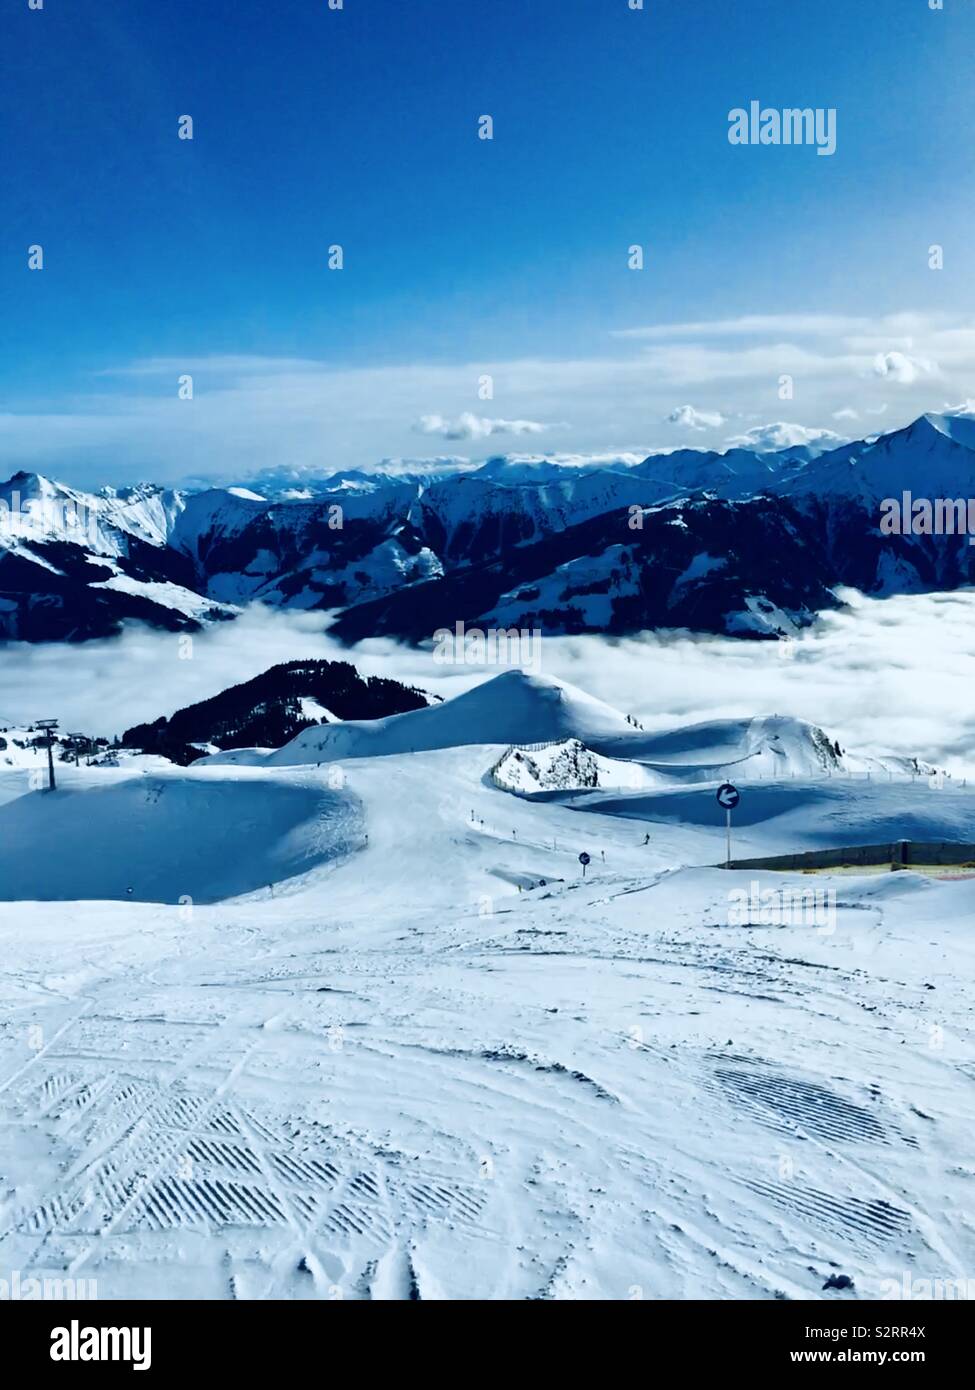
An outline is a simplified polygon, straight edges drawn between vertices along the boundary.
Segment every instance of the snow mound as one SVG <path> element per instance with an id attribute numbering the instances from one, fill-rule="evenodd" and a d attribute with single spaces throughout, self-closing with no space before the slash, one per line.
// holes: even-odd
<path id="1" fill-rule="evenodd" d="M 0 806 L 0 900 L 76 901 L 81 900 L 127 900 L 170 903 L 210 903 L 259 890 L 305 873 L 356 848 L 360 840 L 358 803 L 347 793 L 285 777 L 234 773 L 194 772 L 148 776 L 105 772 L 111 782 L 67 781 L 56 793 L 32 792 Z"/>
<path id="2" fill-rule="evenodd" d="M 523 794 L 541 791 L 563 790 L 645 788 L 654 782 L 653 774 L 636 764 L 626 761 L 605 758 L 590 751 L 576 738 L 536 748 L 510 747 L 492 769 L 492 780 L 501 789 Z"/>
<path id="3" fill-rule="evenodd" d="M 592 738 L 623 737 L 630 727 L 624 715 L 566 682 L 509 670 L 443 704 L 371 721 L 353 721 L 305 730 L 267 760 L 272 765 L 284 766 L 485 744 L 539 743 L 576 737 L 588 744 Z"/>
<path id="4" fill-rule="evenodd" d="M 276 750 L 272 748 L 249 747 L 224 750 L 215 750 L 206 757 L 197 761 L 194 765 L 199 768 L 207 767 L 236 766 L 256 767 L 264 764 Z"/>
<path id="5" fill-rule="evenodd" d="M 672 782 L 702 782 L 719 778 L 774 779 L 808 776 L 840 775 L 851 770 L 836 744 L 817 726 L 790 717 L 772 716 L 747 719 L 710 721 L 655 734 L 630 732 L 619 739 L 601 739 L 592 746 L 607 756 L 632 759 Z"/>

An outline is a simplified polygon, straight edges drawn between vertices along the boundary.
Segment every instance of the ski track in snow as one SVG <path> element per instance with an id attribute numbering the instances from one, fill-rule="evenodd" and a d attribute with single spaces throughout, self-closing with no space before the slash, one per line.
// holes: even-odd
<path id="1" fill-rule="evenodd" d="M 502 749 L 478 747 L 348 762 L 343 791 L 328 787 L 325 768 L 224 769 L 174 774 L 158 806 L 195 776 L 220 789 L 272 776 L 282 822 L 275 834 L 292 877 L 274 884 L 229 900 L 181 909 L 177 881 L 171 903 L 101 900 L 0 904 L 0 1268 L 97 1279 L 99 1297 L 312 1298 L 820 1297 L 830 1271 L 852 1275 L 858 1296 L 877 1296 L 885 1279 L 975 1277 L 970 1140 L 975 1113 L 970 934 L 975 884 L 922 881 L 916 877 L 790 879 L 837 887 L 837 930 L 729 924 L 729 889 L 756 877 L 700 867 L 721 858 L 722 826 L 655 822 L 509 796 L 484 776 Z M 829 810 L 802 810 L 802 783 L 792 782 L 785 812 L 748 831 L 751 843 L 790 848 L 801 823 L 813 843 Z M 975 798 L 953 790 L 952 816 L 975 827 Z M 885 794 L 893 811 L 905 789 L 870 788 L 871 815 Z M 252 861 L 260 849 L 240 825 L 239 859 Z M 151 855 L 151 809 L 135 843 Z M 586 880 L 579 878 L 578 848 L 594 858 Z M 845 834 L 862 787 L 843 804 Z"/>

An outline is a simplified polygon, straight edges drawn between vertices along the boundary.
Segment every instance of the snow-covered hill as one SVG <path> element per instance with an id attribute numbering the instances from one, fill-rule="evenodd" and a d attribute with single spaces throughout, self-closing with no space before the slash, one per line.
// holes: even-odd
<path id="1" fill-rule="evenodd" d="M 748 719 L 712 721 L 655 734 L 629 732 L 618 740 L 599 740 L 598 749 L 610 755 L 633 759 L 670 782 L 700 782 L 720 780 L 780 780 L 799 777 L 888 775 L 901 777 L 932 776 L 937 770 L 925 760 L 897 756 L 875 757 L 840 748 L 820 727 L 791 717 L 774 715 Z"/>
<path id="2" fill-rule="evenodd" d="M 544 741 L 571 738 L 586 740 L 623 733 L 629 726 L 624 715 L 566 682 L 513 669 L 492 678 L 464 694 L 442 704 L 378 720 L 354 721 L 305 730 L 268 760 L 275 767 L 478 745 Z"/>
<path id="3" fill-rule="evenodd" d="M 288 742 L 303 728 L 358 718 L 369 720 L 422 708 L 437 701 L 437 697 L 385 677 L 364 677 L 348 662 L 294 661 L 278 664 L 256 676 L 186 708 L 126 730 L 121 742 L 127 747 L 162 754 L 185 765 L 194 760 L 197 749 L 230 750 L 256 745 L 280 746 Z"/>
<path id="4" fill-rule="evenodd" d="M 563 775 L 569 784 L 619 787 L 712 782 L 734 778 L 747 781 L 834 776 L 931 776 L 937 769 L 923 760 L 892 756 L 877 758 L 842 749 L 819 727 L 785 715 L 708 722 L 659 733 L 646 733 L 632 725 L 625 714 L 558 679 L 512 670 L 487 679 L 466 693 L 440 705 L 382 719 L 348 721 L 308 729 L 270 755 L 254 750 L 254 761 L 267 760 L 276 767 L 489 744 L 512 744 L 527 757 L 506 762 L 498 772 L 522 790 L 551 789 Z M 570 780 L 595 776 L 596 782 Z"/>
<path id="5" fill-rule="evenodd" d="M 608 759 L 592 752 L 578 739 L 572 738 L 542 745 L 532 745 L 526 748 L 511 746 L 492 768 L 490 775 L 497 786 L 514 792 L 529 793 L 544 791 L 608 788 L 642 788 L 656 783 L 652 773 L 635 763 L 621 759 Z"/>
<path id="6" fill-rule="evenodd" d="M 354 851 L 362 837 L 354 797 L 325 786 L 238 772 L 230 779 L 215 769 L 206 780 L 171 769 L 162 774 L 124 768 L 114 769 L 61 769 L 58 793 L 34 792 L 0 807 L 0 831 L 4 844 L 0 889 L 3 899 L 157 901 L 179 904 L 206 903 L 263 889 Z M 51 843 L 58 847 L 39 864 L 39 847 Z"/>

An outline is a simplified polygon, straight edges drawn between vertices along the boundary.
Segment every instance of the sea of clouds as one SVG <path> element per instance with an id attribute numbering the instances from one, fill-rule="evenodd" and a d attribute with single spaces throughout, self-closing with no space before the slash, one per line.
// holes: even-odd
<path id="1" fill-rule="evenodd" d="M 653 730 L 709 719 L 774 714 L 790 715 L 821 725 L 846 748 L 867 753 L 898 753 L 923 757 L 955 773 L 975 773 L 975 591 L 873 599 L 847 592 L 845 608 L 825 615 L 792 643 L 756 642 L 679 632 L 657 632 L 621 639 L 590 636 L 542 638 L 541 672 L 569 681 L 638 719 Z M 363 674 L 388 675 L 448 698 L 496 674 L 498 667 L 445 666 L 434 661 L 433 652 L 378 638 L 347 649 L 329 636 L 327 615 L 284 613 L 254 605 L 234 622 L 219 624 L 194 637 L 191 660 L 181 659 L 181 638 L 133 625 L 118 638 L 75 645 L 8 644 L 0 656 L 0 726 L 56 716 L 64 729 L 111 735 L 209 696 L 286 660 L 317 658 L 351 660 Z"/>

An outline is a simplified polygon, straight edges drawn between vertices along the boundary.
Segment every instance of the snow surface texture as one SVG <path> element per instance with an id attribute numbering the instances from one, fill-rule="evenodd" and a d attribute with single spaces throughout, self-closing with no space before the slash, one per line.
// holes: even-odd
<path id="1" fill-rule="evenodd" d="M 371 742 L 358 726 L 323 726 L 248 767 L 211 761 L 188 769 L 62 767 L 56 795 L 27 790 L 28 767 L 0 767 L 0 1126 L 0 1267 L 97 1281 L 98 1296 L 351 1298 L 658 1297 L 849 1299 L 882 1295 L 891 1281 L 971 1278 L 975 1270 L 971 1204 L 975 1061 L 971 1031 L 974 881 L 945 882 L 910 872 L 864 877 L 723 872 L 724 817 L 699 769 L 732 763 L 757 745 L 786 742 L 786 773 L 744 786 L 735 849 L 749 855 L 881 839 L 884 825 L 916 838 L 975 839 L 975 793 L 964 786 L 816 768 L 810 727 L 729 722 L 651 737 L 569 688 L 525 679 L 484 686 L 439 708 L 382 721 Z M 600 760 L 628 762 L 637 785 L 511 795 L 489 775 L 513 742 L 563 744 L 571 738 Z M 831 923 L 735 917 L 733 894 L 760 885 L 835 892 Z M 341 760 L 318 759 L 312 741 L 345 731 Z M 854 1291 L 823 1292 L 829 1273 L 849 1274 Z"/>

